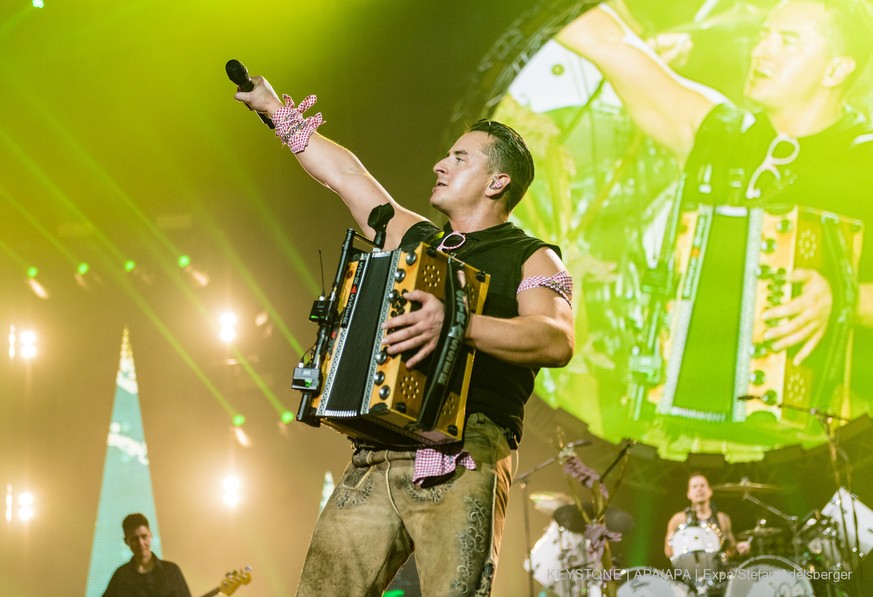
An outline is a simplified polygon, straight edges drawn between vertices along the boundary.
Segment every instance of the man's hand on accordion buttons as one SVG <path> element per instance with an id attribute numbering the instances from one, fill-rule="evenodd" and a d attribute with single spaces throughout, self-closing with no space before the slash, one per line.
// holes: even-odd
<path id="1" fill-rule="evenodd" d="M 819 272 L 809 269 L 797 268 L 789 278 L 789 282 L 803 285 L 799 295 L 781 305 L 771 307 L 763 312 L 764 320 L 777 322 L 766 331 L 763 337 L 765 341 L 772 341 L 772 351 L 782 350 L 798 344 L 802 344 L 794 359 L 794 364 L 798 365 L 811 354 L 826 332 L 832 309 L 833 299 L 829 283 Z"/>
<path id="2" fill-rule="evenodd" d="M 411 290 L 404 295 L 405 300 L 420 303 L 420 308 L 391 318 L 382 324 L 382 329 L 388 331 L 382 341 L 382 345 L 387 346 L 387 352 L 393 356 L 408 350 L 419 349 L 416 353 L 406 361 L 406 366 L 412 368 L 434 351 L 438 343 L 445 314 L 444 304 L 434 295 L 420 290 Z"/>

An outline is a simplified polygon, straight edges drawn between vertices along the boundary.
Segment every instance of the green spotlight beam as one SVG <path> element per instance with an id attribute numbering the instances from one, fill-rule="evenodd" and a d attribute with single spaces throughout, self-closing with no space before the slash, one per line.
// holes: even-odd
<path id="1" fill-rule="evenodd" d="M 207 223 L 207 229 L 211 237 L 221 248 L 223 254 L 244 279 L 247 287 L 255 295 L 290 347 L 300 355 L 304 350 L 301 344 L 292 333 L 283 319 L 252 277 L 244 263 L 225 236 L 220 232 L 221 227 L 202 205 L 198 198 L 198 192 L 191 188 L 189 180 L 181 175 L 178 170 L 178 164 L 166 163 L 161 170 L 173 176 L 178 186 L 186 189 L 186 195 L 192 198 L 201 208 L 200 213 Z M 298 251 L 294 248 L 275 218 L 266 207 L 263 197 L 254 193 L 247 198 L 272 238 L 282 249 L 294 272 L 307 287 L 312 296 L 316 296 L 320 291 L 320 286 L 309 272 Z M 223 155 L 224 163 L 222 167 L 224 171 L 233 172 L 243 188 L 256 190 L 257 184 L 240 166 L 236 155 L 227 150 Z M 213 121 L 200 121 L 199 125 L 203 136 L 213 138 L 209 141 L 212 147 L 221 148 L 229 145 L 216 134 Z M 155 155 L 164 155 L 159 149 L 161 141 L 155 139 L 152 132 L 137 122 L 137 136 L 152 146 Z"/>
<path id="2" fill-rule="evenodd" d="M 144 313 L 181 358 L 191 369 L 211 394 L 228 413 L 236 414 L 235 410 L 214 384 L 184 349 L 154 311 L 132 286 L 129 279 L 110 267 L 106 270 L 128 296 Z M 0 137 L 16 154 L 24 166 L 37 176 L 53 194 L 74 215 L 91 229 L 101 245 L 120 262 L 123 254 L 105 235 L 101 233 L 54 182 L 21 150 L 19 146 L 0 129 Z M 37 230 L 50 239 L 54 238 L 44 227 L 38 226 Z M 61 244 L 60 249 L 62 254 L 67 255 L 72 254 Z"/>
<path id="3" fill-rule="evenodd" d="M 136 218 L 169 252 L 174 260 L 181 252 L 136 205 L 127 194 L 102 167 L 91 158 L 87 150 L 74 138 L 66 130 L 63 124 L 48 110 L 43 110 L 43 118 L 62 134 L 65 141 L 77 151 L 77 155 L 81 156 L 106 185 L 110 188 Z M 243 278 L 248 288 L 257 298 L 292 348 L 300 355 L 303 351 L 303 347 L 290 331 L 280 316 L 276 308 L 272 305 L 243 262 L 224 237 L 214 234 L 219 241 L 226 255 Z M 318 288 L 309 276 L 309 284 L 315 288 L 312 294 L 317 294 Z M 254 204 L 259 204 L 263 214 L 263 201 L 257 200 Z M 218 230 L 218 226 L 210 226 L 209 230 Z M 301 267 L 301 271 L 306 271 Z"/>
<path id="4" fill-rule="evenodd" d="M 17 253 L 11 247 L 5 243 L 0 238 L 0 250 L 14 261 L 22 270 L 26 269 L 28 265 L 27 261 L 23 258 Z"/>
<path id="5" fill-rule="evenodd" d="M 6 38 L 18 25 L 20 23 L 34 12 L 33 7 L 26 5 L 18 11 L 13 17 L 0 24 L 0 40 Z"/>
<path id="6" fill-rule="evenodd" d="M 243 279 L 249 289 L 256 297 L 264 309 L 268 314 L 290 346 L 299 354 L 302 354 L 304 350 L 301 344 L 290 331 L 276 309 L 268 299 L 236 252 L 230 249 L 229 243 L 226 238 L 221 234 L 215 234 L 216 239 L 225 251 L 225 255 L 231 262 Z"/>
<path id="7" fill-rule="evenodd" d="M 239 414 L 212 381 L 188 353 L 151 307 L 139 294 L 133 286 L 129 278 L 111 270 L 111 274 L 119 285 L 134 303 L 147 317 L 176 353 L 191 370 L 213 397 L 228 414 L 232 416 Z"/>
<path id="8" fill-rule="evenodd" d="M 43 116 L 52 123 L 69 145 L 77 150 L 77 155 L 81 156 L 131 212 L 166 249 L 173 258 L 181 252 L 145 215 L 122 189 L 71 135 L 65 130 L 60 122 L 45 110 Z M 127 293 L 135 300 L 165 337 L 176 349 L 199 378 L 227 410 L 230 406 L 213 385 L 150 308 L 134 291 Z M 278 312 L 272 306 L 234 252 L 232 252 L 238 269 L 244 274 L 247 284 L 263 304 L 272 318 L 284 332 L 291 345 L 298 353 L 302 352 L 302 348 L 278 316 Z M 165 260 L 159 258 L 158 262 L 163 270 L 170 275 L 178 287 L 207 321 L 210 316 L 208 311 L 192 292 L 178 274 L 177 268 L 169 265 Z M 53 187 L 67 206 L 94 230 L 105 246 L 112 247 L 115 254 L 120 256 L 121 252 L 103 235 L 96 228 L 80 210 L 64 195 L 62 191 L 52 184 Z M 248 363 L 245 369 L 270 403 L 281 412 L 285 409 L 261 378 Z M 4 133 L 4 139 L 40 178 L 51 184 L 41 171 L 15 143 Z M 53 238 L 44 228 L 40 227 L 41 231 L 49 238 Z M 71 255 L 68 250 L 63 252 L 67 255 Z"/>
<path id="9" fill-rule="evenodd" d="M 76 205 L 66 194 L 62 189 L 58 187 L 50 177 L 46 175 L 39 165 L 30 158 L 13 139 L 0 128 L 0 137 L 15 154 L 22 164 L 43 183 L 53 196 L 61 202 L 77 220 L 87 226 L 94 234 L 103 247 L 121 262 L 123 258 L 122 254 L 107 237 L 100 232 L 94 224 Z M 40 226 L 36 229 L 46 236 L 54 244 L 53 237 L 44 227 Z M 71 254 L 67 249 L 60 250 L 64 255 Z"/>
<path id="10" fill-rule="evenodd" d="M 11 195 L 4 189 L 0 186 L 0 195 L 9 202 L 9 203 L 32 226 L 63 256 L 63 258 L 73 265 L 78 265 L 79 262 L 70 250 L 62 243 L 47 229 Z"/>
<path id="11" fill-rule="evenodd" d="M 256 385 L 271 404 L 280 415 L 288 408 L 280 401 L 258 373 L 253 368 L 248 360 L 242 355 L 238 349 L 233 348 L 231 352 L 242 367 L 249 375 Z"/>

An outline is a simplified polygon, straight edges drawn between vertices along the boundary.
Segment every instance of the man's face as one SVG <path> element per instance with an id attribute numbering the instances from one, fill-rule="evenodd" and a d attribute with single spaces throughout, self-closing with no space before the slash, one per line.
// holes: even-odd
<path id="1" fill-rule="evenodd" d="M 457 209 L 467 205 L 472 205 L 484 196 L 485 191 L 492 180 L 492 174 L 487 164 L 487 157 L 483 151 L 492 141 L 486 132 L 472 131 L 461 136 L 451 148 L 447 156 L 438 162 L 433 169 L 437 176 L 436 184 L 432 192 L 431 205 L 443 212 L 447 209 Z"/>
<path id="2" fill-rule="evenodd" d="M 693 503 L 702 503 L 708 501 L 712 496 L 712 491 L 706 477 L 697 475 L 689 478 L 687 498 Z"/>
<path id="3" fill-rule="evenodd" d="M 143 525 L 129 532 L 125 537 L 125 542 L 128 546 L 133 554 L 136 560 L 143 562 L 148 561 L 151 556 L 150 545 L 152 536 L 148 527 Z"/>
<path id="4" fill-rule="evenodd" d="M 803 106 L 812 99 L 813 94 L 823 89 L 822 83 L 829 66 L 832 52 L 825 32 L 831 18 L 822 4 L 799 0 L 779 5 L 771 12 L 752 54 L 752 58 L 745 89 L 746 96 L 766 110 L 789 109 L 794 106 Z"/>

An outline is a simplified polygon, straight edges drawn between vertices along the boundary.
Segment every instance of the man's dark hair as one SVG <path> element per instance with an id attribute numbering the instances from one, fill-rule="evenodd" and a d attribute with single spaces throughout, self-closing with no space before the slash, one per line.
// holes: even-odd
<path id="1" fill-rule="evenodd" d="M 799 2 L 808 2 L 821 4 L 830 18 L 830 23 L 825 31 L 831 48 L 835 56 L 849 56 L 855 60 L 856 68 L 847 80 L 854 80 L 863 71 L 873 55 L 873 10 L 868 0 L 783 0 L 788 3 Z"/>
<path id="2" fill-rule="evenodd" d="M 131 532 L 142 526 L 149 528 L 149 523 L 146 517 L 140 513 L 134 513 L 126 516 L 122 523 L 125 538 L 127 538 Z"/>
<path id="3" fill-rule="evenodd" d="M 504 191 L 507 198 L 507 207 L 510 212 L 521 200 L 534 177 L 535 172 L 533 159 L 530 152 L 521 136 L 512 128 L 499 122 L 483 118 L 471 126 L 467 132 L 477 131 L 484 132 L 494 140 L 484 150 L 488 160 L 487 165 L 492 171 L 508 174 L 511 181 Z"/>
<path id="4" fill-rule="evenodd" d="M 709 479 L 707 475 L 703 472 L 699 470 L 695 470 L 690 473 L 687 478 L 688 483 L 691 479 L 695 477 L 702 477 L 707 480 L 707 483 L 709 483 Z"/>

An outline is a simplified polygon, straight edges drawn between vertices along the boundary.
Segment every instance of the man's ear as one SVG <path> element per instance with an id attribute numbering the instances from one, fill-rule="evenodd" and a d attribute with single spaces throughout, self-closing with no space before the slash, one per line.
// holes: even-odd
<path id="1" fill-rule="evenodd" d="M 507 186 L 511 183 L 511 179 L 508 174 L 502 173 L 494 175 L 488 185 L 486 195 L 490 197 L 496 197 L 502 195 Z"/>
<path id="2" fill-rule="evenodd" d="M 846 81 L 857 68 L 857 64 L 854 58 L 850 56 L 839 56 L 831 59 L 827 67 L 822 83 L 823 86 L 830 89 L 838 87 L 846 82 Z"/>

